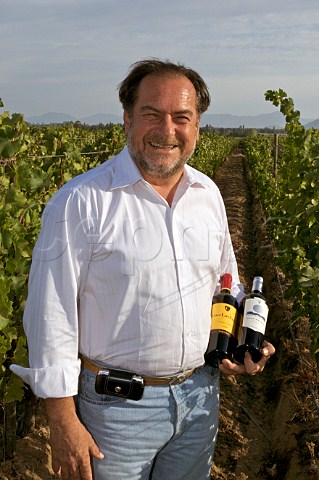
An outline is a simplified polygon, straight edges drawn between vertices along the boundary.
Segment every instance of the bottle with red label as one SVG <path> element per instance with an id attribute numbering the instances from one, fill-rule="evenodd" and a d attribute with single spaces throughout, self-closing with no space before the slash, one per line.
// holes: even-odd
<path id="1" fill-rule="evenodd" d="M 263 278 L 259 276 L 254 277 L 254 278 L 251 292 L 243 299 L 240 309 L 242 312 L 242 317 L 238 345 L 234 357 L 237 362 L 243 364 L 246 352 L 250 353 L 254 362 L 258 362 L 261 357 L 261 349 L 264 337 L 268 315 L 268 306 L 265 298 L 262 294 Z"/>
<path id="2" fill-rule="evenodd" d="M 209 365 L 213 367 L 218 367 L 221 361 L 225 358 L 232 360 L 234 352 L 238 342 L 237 337 L 237 327 L 238 303 L 236 299 L 231 293 L 232 275 L 227 273 L 221 277 L 221 285 L 220 294 L 214 295 L 211 314 L 212 322 L 209 343 L 205 356 L 205 364 Z"/>

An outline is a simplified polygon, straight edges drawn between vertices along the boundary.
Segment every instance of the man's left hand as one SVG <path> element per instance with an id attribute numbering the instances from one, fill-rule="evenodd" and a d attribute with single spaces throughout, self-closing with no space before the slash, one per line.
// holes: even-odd
<path id="1" fill-rule="evenodd" d="M 230 375 L 244 374 L 253 375 L 263 371 L 266 363 L 270 357 L 275 353 L 275 347 L 270 343 L 264 340 L 261 350 L 261 359 L 256 363 L 253 362 L 250 353 L 246 352 L 244 361 L 244 365 L 241 365 L 234 363 L 227 359 L 223 359 L 222 363 L 220 365 L 220 370 L 223 374 Z"/>

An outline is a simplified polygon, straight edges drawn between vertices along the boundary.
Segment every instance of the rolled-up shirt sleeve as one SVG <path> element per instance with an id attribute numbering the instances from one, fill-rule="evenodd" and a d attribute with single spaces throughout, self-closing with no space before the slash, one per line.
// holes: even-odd
<path id="1" fill-rule="evenodd" d="M 34 249 L 28 287 L 28 293 L 23 320 L 24 327 L 28 343 L 29 363 L 29 369 L 16 365 L 12 365 L 11 370 L 22 378 L 24 382 L 28 383 L 36 396 L 44 398 L 52 397 L 56 398 L 77 395 L 80 367 L 80 362 L 78 358 L 78 311 L 77 304 L 81 289 L 87 273 L 90 253 L 88 237 L 88 215 L 81 210 L 86 207 L 79 194 L 68 189 L 61 189 L 49 202 L 44 211 L 42 219 L 42 227 Z"/>
<path id="2" fill-rule="evenodd" d="M 11 365 L 11 370 L 22 379 L 25 383 L 29 384 L 32 390 L 37 397 L 44 398 L 59 398 L 72 396 L 76 395 L 78 386 L 78 378 L 80 371 L 80 360 L 67 364 L 57 365 L 40 368 L 27 368 L 16 365 Z"/>

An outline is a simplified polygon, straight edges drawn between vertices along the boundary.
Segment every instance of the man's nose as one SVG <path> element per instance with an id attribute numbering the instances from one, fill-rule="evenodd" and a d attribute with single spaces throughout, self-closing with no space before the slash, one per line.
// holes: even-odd
<path id="1" fill-rule="evenodd" d="M 174 136 L 175 134 L 175 124 L 171 115 L 169 114 L 165 114 L 162 118 L 160 124 L 160 133 L 166 136 Z"/>

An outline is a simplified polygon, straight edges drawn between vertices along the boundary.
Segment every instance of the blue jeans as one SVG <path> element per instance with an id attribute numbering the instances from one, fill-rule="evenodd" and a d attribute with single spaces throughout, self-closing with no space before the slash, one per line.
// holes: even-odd
<path id="1" fill-rule="evenodd" d="M 78 396 L 78 412 L 81 419 L 91 433 L 97 444 L 105 456 L 103 460 L 93 459 L 94 480 L 200 480 L 209 479 L 213 455 L 218 429 L 219 407 L 219 374 L 217 370 L 212 376 L 204 366 L 181 384 L 166 386 L 146 386 L 141 400 L 137 401 L 97 394 L 94 387 L 95 374 L 83 369 L 80 381 L 80 392 Z"/>

